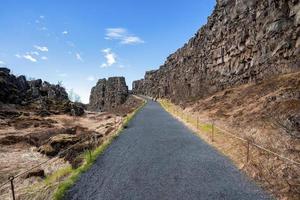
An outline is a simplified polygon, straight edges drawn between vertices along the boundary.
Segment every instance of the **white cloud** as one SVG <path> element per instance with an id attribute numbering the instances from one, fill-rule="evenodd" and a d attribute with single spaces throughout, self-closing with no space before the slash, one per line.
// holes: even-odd
<path id="1" fill-rule="evenodd" d="M 95 77 L 94 76 L 90 76 L 86 78 L 88 79 L 86 80 L 91 81 L 95 81 Z"/>
<path id="2" fill-rule="evenodd" d="M 103 49 L 102 52 L 103 53 L 106 60 L 106 62 L 101 64 L 101 67 L 104 68 L 109 67 L 116 63 L 117 63 L 117 59 L 116 61 L 117 57 L 116 54 L 112 52 L 110 48 L 106 48 L 108 49 Z"/>
<path id="3" fill-rule="evenodd" d="M 37 59 L 32 56 L 33 55 L 25 54 L 27 55 L 23 55 L 23 58 L 28 60 L 32 62 L 37 62 Z"/>
<path id="4" fill-rule="evenodd" d="M 67 32 L 66 30 L 62 32 L 63 35 L 67 35 L 68 34 L 68 30 Z"/>
<path id="5" fill-rule="evenodd" d="M 106 31 L 106 35 L 105 39 L 110 40 L 116 40 L 120 41 L 121 44 L 137 44 L 144 43 L 144 41 L 139 37 L 132 34 L 127 31 L 127 29 L 121 28 L 107 28 Z"/>
<path id="6" fill-rule="evenodd" d="M 136 44 L 143 43 L 145 42 L 138 37 L 134 36 L 130 36 L 125 38 L 120 42 L 123 44 Z"/>
<path id="7" fill-rule="evenodd" d="M 78 53 L 76 53 L 76 59 L 82 62 L 83 62 L 83 60 L 80 54 Z"/>
<path id="8" fill-rule="evenodd" d="M 45 18 L 42 14 L 40 17 L 39 15 L 40 19 L 44 19 Z"/>
<path id="9" fill-rule="evenodd" d="M 48 60 L 48 57 L 44 56 L 42 56 L 41 59 L 44 60 Z"/>
<path id="10" fill-rule="evenodd" d="M 107 28 L 106 31 L 106 38 L 104 39 L 122 39 L 126 34 L 127 36 L 127 30 L 123 28 Z"/>
<path id="11" fill-rule="evenodd" d="M 34 45 L 34 48 L 40 51 L 44 52 L 48 52 L 48 48 L 44 46 L 42 46 Z"/>
<path id="12" fill-rule="evenodd" d="M 19 54 L 14 55 L 18 58 L 22 58 L 23 57 Z"/>
<path id="13" fill-rule="evenodd" d="M 5 62 L 0 60 L 0 65 L 5 65 Z"/>

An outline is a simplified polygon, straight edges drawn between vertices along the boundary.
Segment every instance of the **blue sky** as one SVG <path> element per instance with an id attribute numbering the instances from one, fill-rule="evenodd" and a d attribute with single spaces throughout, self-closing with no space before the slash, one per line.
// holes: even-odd
<path id="1" fill-rule="evenodd" d="M 142 78 L 147 70 L 156 69 L 164 62 L 167 56 L 185 44 L 207 20 L 215 5 L 215 0 L 118 0 L 21 0 L 1 0 L 0 9 L 0 65 L 9 67 L 15 75 L 23 74 L 30 78 L 41 78 L 52 83 L 62 81 L 67 90 L 73 89 L 76 93 L 80 95 L 83 102 L 88 103 L 90 90 L 96 83 L 98 79 L 113 76 L 125 76 L 130 89 L 132 81 Z"/>

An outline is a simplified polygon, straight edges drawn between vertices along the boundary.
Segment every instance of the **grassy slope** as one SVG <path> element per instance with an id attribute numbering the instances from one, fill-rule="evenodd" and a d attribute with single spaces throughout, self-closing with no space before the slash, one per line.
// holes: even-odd
<path id="1" fill-rule="evenodd" d="M 272 122 L 277 117 L 285 120 L 288 116 L 299 112 L 300 106 L 300 102 L 296 95 L 299 93 L 300 73 L 297 72 L 276 77 L 257 84 L 249 84 L 229 89 L 215 94 L 210 97 L 190 103 L 183 109 L 167 100 L 162 100 L 161 103 L 164 108 L 186 124 L 199 136 L 233 161 L 237 167 L 244 171 L 278 199 L 299 199 L 300 195 L 299 191 L 300 171 L 298 167 L 277 157 L 266 152 L 262 151 L 251 145 L 249 162 L 246 162 L 247 148 L 247 143 L 236 139 L 234 136 L 245 138 L 277 153 L 296 161 L 299 161 L 299 147 L 297 147 L 299 140 L 282 131 L 279 127 L 274 126 Z M 211 119 L 215 119 L 217 124 L 220 128 L 215 127 L 214 136 L 214 141 L 212 142 L 212 125 Z M 226 131 L 230 131 L 235 136 L 225 135 Z M 199 119 L 197 124 L 197 118 Z"/>

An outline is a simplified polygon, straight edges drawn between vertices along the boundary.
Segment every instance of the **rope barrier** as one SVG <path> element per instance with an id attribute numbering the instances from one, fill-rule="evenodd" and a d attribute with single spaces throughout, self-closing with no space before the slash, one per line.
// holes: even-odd
<path id="1" fill-rule="evenodd" d="M 89 140 L 88 148 L 91 157 L 91 153 L 90 148 L 93 148 L 93 142 L 96 143 L 99 141 L 96 135 L 94 134 L 90 134 L 83 139 L 77 142 L 70 146 L 66 149 L 58 153 L 57 157 L 53 158 L 50 158 L 34 166 L 29 169 L 18 174 L 14 176 L 10 176 L 7 181 L 3 182 L 0 186 L 0 190 L 4 191 L 5 190 L 9 187 L 8 183 L 10 183 L 12 195 L 13 200 L 15 200 L 15 194 L 14 185 L 17 181 L 17 183 L 21 180 L 18 178 L 27 173 L 38 167 L 39 167 L 51 161 L 52 161 L 52 163 L 60 158 L 60 156 L 68 151 L 76 145 L 80 143 L 81 143 L 85 142 Z M 115 120 L 116 128 L 118 128 L 118 124 L 115 117 Z M 3 187 L 3 186 L 7 185 L 7 188 Z M 16 181 L 16 178 L 17 179 L 19 180 Z"/>
<path id="2" fill-rule="evenodd" d="M 289 162 L 294 164 L 298 167 L 300 167 L 300 162 L 295 161 L 291 159 L 281 155 L 266 148 L 260 145 L 253 142 L 251 142 L 251 145 L 256 147 L 261 150 L 265 151 L 284 160 L 289 161 Z M 220 133 L 224 133 L 229 135 L 235 138 L 244 142 L 249 142 L 249 140 L 243 138 L 238 136 L 235 135 L 237 134 L 234 134 L 224 129 L 219 127 L 220 126 L 215 126 L 219 131 Z M 197 117 L 197 124 L 200 123 L 199 122 Z M 164 106 L 167 111 L 168 109 Z M 202 120 L 202 125 L 204 123 Z M 205 123 L 211 123 L 209 122 L 205 122 Z M 171 112 L 171 109 L 168 111 Z M 191 117 L 195 120 L 193 117 L 193 116 Z M 198 125 L 197 125 L 197 129 L 198 129 Z M 181 113 L 179 111 L 177 112 Z M 180 114 L 179 115 L 176 116 L 180 116 Z M 182 118 L 183 120 L 185 119 L 183 118 Z M 188 117 L 188 114 L 187 115 Z"/>
<path id="3" fill-rule="evenodd" d="M 13 179 L 16 179 L 25 174 L 33 170 L 34 169 L 43 165 L 46 163 L 47 163 L 52 160 L 52 162 L 50 163 L 52 163 L 60 158 L 59 156 L 65 153 L 71 149 L 72 148 L 79 143 L 84 142 L 85 142 L 86 139 L 90 139 L 91 137 L 92 136 L 88 136 L 83 139 L 70 146 L 66 149 L 60 152 L 59 151 L 58 157 L 52 158 L 47 159 L 46 161 L 42 162 L 37 165 L 36 165 L 29 169 L 18 174 L 14 176 L 11 176 L 15 178 Z M 4 182 L 0 185 L 0 189 L 5 185 L 11 182 L 11 180 L 8 180 Z"/>

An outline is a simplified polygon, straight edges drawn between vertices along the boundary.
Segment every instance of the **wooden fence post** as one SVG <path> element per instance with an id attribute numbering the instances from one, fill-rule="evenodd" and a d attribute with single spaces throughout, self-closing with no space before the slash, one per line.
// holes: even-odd
<path id="1" fill-rule="evenodd" d="M 10 176 L 9 178 L 10 184 L 11 182 L 11 186 L 12 196 L 13 200 L 15 200 L 15 196 L 14 185 L 13 180 L 14 182 L 14 176 Z"/>

